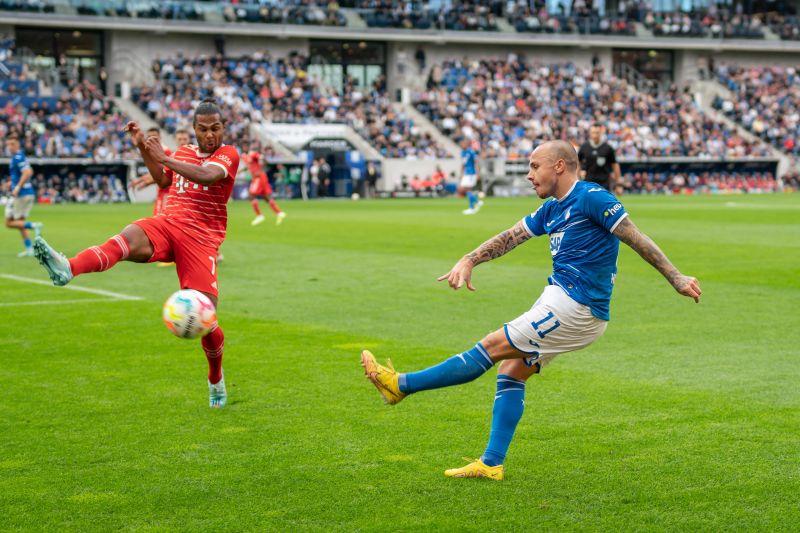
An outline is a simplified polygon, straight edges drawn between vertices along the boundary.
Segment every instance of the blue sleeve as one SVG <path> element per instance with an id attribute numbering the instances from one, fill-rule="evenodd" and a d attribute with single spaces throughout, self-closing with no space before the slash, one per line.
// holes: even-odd
<path id="1" fill-rule="evenodd" d="M 602 188 L 597 187 L 588 190 L 583 197 L 583 209 L 589 219 L 606 229 L 607 231 L 612 232 L 621 220 L 627 216 L 625 209 L 621 203 L 613 194 Z"/>
<path id="2" fill-rule="evenodd" d="M 16 154 L 18 155 L 14 156 L 15 162 L 17 166 L 18 170 L 22 171 L 23 170 L 30 167 L 30 166 L 25 156 L 21 154 Z"/>
<path id="3" fill-rule="evenodd" d="M 540 236 L 546 233 L 544 222 L 545 218 L 545 213 L 544 215 L 545 207 L 548 202 L 544 202 L 534 213 L 526 216 L 523 220 L 528 230 L 535 236 Z"/>

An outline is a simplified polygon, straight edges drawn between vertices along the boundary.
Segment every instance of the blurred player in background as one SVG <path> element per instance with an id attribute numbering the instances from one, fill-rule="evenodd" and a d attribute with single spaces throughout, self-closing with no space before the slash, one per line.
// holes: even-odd
<path id="1" fill-rule="evenodd" d="M 478 153 L 472 146 L 470 141 L 466 139 L 462 142 L 462 150 L 461 154 L 462 164 L 462 173 L 461 180 L 459 184 L 458 193 L 465 195 L 468 200 L 468 208 L 463 211 L 463 214 L 470 215 L 477 213 L 483 204 L 474 190 L 478 183 L 478 174 L 479 170 L 478 159 Z"/>
<path id="2" fill-rule="evenodd" d="M 614 149 L 606 142 L 604 134 L 604 126 L 600 123 L 596 123 L 591 126 L 589 139 L 580 148 L 578 152 L 580 167 L 580 176 L 586 181 L 595 183 L 613 193 L 621 177 L 621 170 L 616 158 Z"/>
<path id="3" fill-rule="evenodd" d="M 276 214 L 276 224 L 281 224 L 286 217 L 286 213 L 282 211 L 275 201 L 272 197 L 273 191 L 266 173 L 262 165 L 262 157 L 260 152 L 256 150 L 249 150 L 245 145 L 245 152 L 242 157 L 251 175 L 251 183 L 249 187 L 249 198 L 256 216 L 250 224 L 255 226 L 264 222 L 265 218 L 262 213 L 259 204 L 259 198 L 264 198 L 267 202 L 272 211 Z"/>
<path id="4" fill-rule="evenodd" d="M 33 174 L 33 170 L 27 160 L 23 150 L 21 149 L 19 137 L 15 134 L 10 134 L 5 141 L 11 156 L 11 160 L 9 164 L 9 172 L 11 180 L 11 197 L 5 207 L 5 224 L 7 228 L 19 230 L 24 244 L 24 250 L 18 253 L 18 257 L 34 256 L 32 244 L 28 231 L 32 229 L 37 237 L 41 234 L 42 223 L 36 222 L 30 222 L 26 220 L 32 208 L 35 198 L 35 192 L 30 179 Z"/>
<path id="5" fill-rule="evenodd" d="M 156 261 L 175 262 L 181 288 L 197 290 L 207 295 L 216 307 L 218 292 L 216 259 L 218 250 L 225 238 L 227 225 L 227 203 L 231 195 L 239 162 L 239 155 L 233 146 L 222 144 L 224 129 L 221 110 L 213 101 L 205 100 L 194 111 L 193 124 L 198 145 L 183 145 L 172 158 L 166 154 L 159 139 L 154 136 L 146 138 L 134 121 L 125 126 L 142 156 L 155 183 L 162 187 L 170 184 L 167 205 L 162 215 L 137 220 L 103 244 L 91 247 L 69 259 L 57 252 L 38 236 L 33 244 L 36 257 L 47 271 L 54 285 L 63 286 L 82 273 L 106 271 L 122 260 L 142 263 Z M 222 364 L 224 334 L 218 325 L 201 340 L 208 363 L 209 407 L 223 407 L 227 400 Z"/>
<path id="6" fill-rule="evenodd" d="M 654 242 L 634 225 L 621 203 L 610 193 L 596 184 L 577 180 L 578 158 L 574 148 L 565 141 L 552 141 L 538 146 L 530 155 L 528 179 L 541 199 L 550 198 L 533 213 L 525 217 L 511 228 L 490 239 L 458 261 L 450 272 L 440 277 L 439 281 L 446 280 L 454 290 L 466 285 L 469 290 L 475 290 L 470 277 L 475 266 L 502 256 L 534 236 L 549 234 L 553 269 L 546 288 L 530 310 L 486 336 L 472 348 L 425 370 L 399 374 L 391 367 L 380 366 L 369 351 L 362 352 L 361 359 L 368 379 L 374 384 L 388 404 L 396 404 L 412 393 L 471 382 L 499 362 L 491 430 L 488 444 L 482 457 L 463 467 L 445 471 L 447 477 L 484 477 L 501 481 L 504 476 L 503 463 L 517 425 L 523 414 L 526 381 L 557 355 L 587 347 L 606 331 L 620 240 L 626 243 L 664 276 L 676 291 L 699 302 L 701 291 L 697 279 L 681 274 Z"/>

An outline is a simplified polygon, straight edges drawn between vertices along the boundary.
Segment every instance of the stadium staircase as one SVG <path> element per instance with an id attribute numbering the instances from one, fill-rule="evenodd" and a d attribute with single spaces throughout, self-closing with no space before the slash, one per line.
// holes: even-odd
<path id="1" fill-rule="evenodd" d="M 404 113 L 413 120 L 414 124 L 423 132 L 430 135 L 439 145 L 445 148 L 452 157 L 459 157 L 461 150 L 457 143 L 443 133 L 424 115 L 417 110 L 412 104 L 395 102 L 392 107 L 399 113 Z"/>
<path id="2" fill-rule="evenodd" d="M 743 138 L 751 142 L 757 142 L 761 145 L 767 147 L 772 155 L 779 160 L 777 175 L 781 177 L 792 165 L 792 160 L 788 155 L 771 144 L 764 141 L 736 122 L 732 120 L 718 110 L 714 109 L 712 104 L 717 96 L 730 100 L 735 97 L 727 88 L 714 81 L 710 81 L 706 80 L 702 81 L 699 80 L 692 83 L 690 88 L 693 93 L 699 96 L 699 106 L 703 112 L 714 119 L 723 123 L 734 130 Z"/>
<path id="3" fill-rule="evenodd" d="M 354 29 L 366 29 L 368 26 L 364 20 L 355 9 L 341 8 L 340 7 L 339 12 L 346 18 L 346 24 L 347 28 Z"/>
<path id="4" fill-rule="evenodd" d="M 149 128 L 155 127 L 160 129 L 162 142 L 169 147 L 175 147 L 177 144 L 173 135 L 160 128 L 159 124 L 148 115 L 131 100 L 126 98 L 113 97 L 109 97 L 123 113 L 139 124 L 140 129 L 145 131 Z"/>

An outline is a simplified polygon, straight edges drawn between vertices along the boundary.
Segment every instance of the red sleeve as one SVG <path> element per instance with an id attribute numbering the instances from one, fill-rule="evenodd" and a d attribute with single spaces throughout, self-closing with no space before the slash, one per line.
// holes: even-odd
<path id="1" fill-rule="evenodd" d="M 239 155 L 234 146 L 228 145 L 224 145 L 217 150 L 208 160 L 203 163 L 203 166 L 214 165 L 224 169 L 227 177 L 235 178 L 239 164 Z"/>

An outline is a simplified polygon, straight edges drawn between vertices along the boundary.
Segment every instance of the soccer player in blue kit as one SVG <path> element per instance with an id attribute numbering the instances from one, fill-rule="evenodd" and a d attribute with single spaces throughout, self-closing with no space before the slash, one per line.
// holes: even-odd
<path id="1" fill-rule="evenodd" d="M 536 148 L 530 156 L 528 178 L 540 199 L 550 198 L 533 213 L 463 257 L 439 281 L 446 280 L 454 290 L 466 285 L 472 291 L 472 270 L 477 265 L 500 257 L 534 236 L 549 235 L 554 269 L 543 292 L 531 309 L 485 337 L 472 348 L 425 370 L 411 373 L 397 373 L 389 362 L 387 367 L 380 365 L 369 351 L 362 352 L 361 359 L 367 378 L 374 384 L 388 404 L 396 404 L 412 393 L 466 383 L 477 378 L 499 363 L 490 437 L 483 456 L 463 467 L 444 471 L 448 477 L 484 477 L 501 481 L 504 476 L 504 460 L 518 422 L 523 414 L 526 381 L 557 355 L 586 347 L 602 335 L 608 326 L 610 297 L 616 272 L 619 241 L 624 242 L 661 273 L 677 292 L 699 302 L 701 291 L 697 279 L 681 274 L 654 242 L 636 227 L 621 204 L 612 194 L 596 184 L 577 180 L 578 160 L 575 148 L 565 141 L 550 141 Z"/>
<path id="2" fill-rule="evenodd" d="M 34 171 L 28 162 L 20 145 L 19 137 L 12 133 L 7 137 L 6 142 L 11 158 L 9 165 L 9 172 L 11 179 L 11 197 L 5 207 L 5 224 L 8 229 L 19 229 L 24 245 L 24 250 L 17 255 L 20 257 L 33 256 L 32 242 L 27 230 L 33 229 L 36 237 L 40 235 L 42 224 L 26 221 L 35 200 L 35 192 L 30 180 Z"/>
<path id="3" fill-rule="evenodd" d="M 462 164 L 462 174 L 458 189 L 458 194 L 464 194 L 468 200 L 468 208 L 461 212 L 467 215 L 476 214 L 482 206 L 483 202 L 478 197 L 474 190 L 478 182 L 478 153 L 471 145 L 470 141 L 465 139 L 462 143 L 462 150 L 461 154 Z"/>

